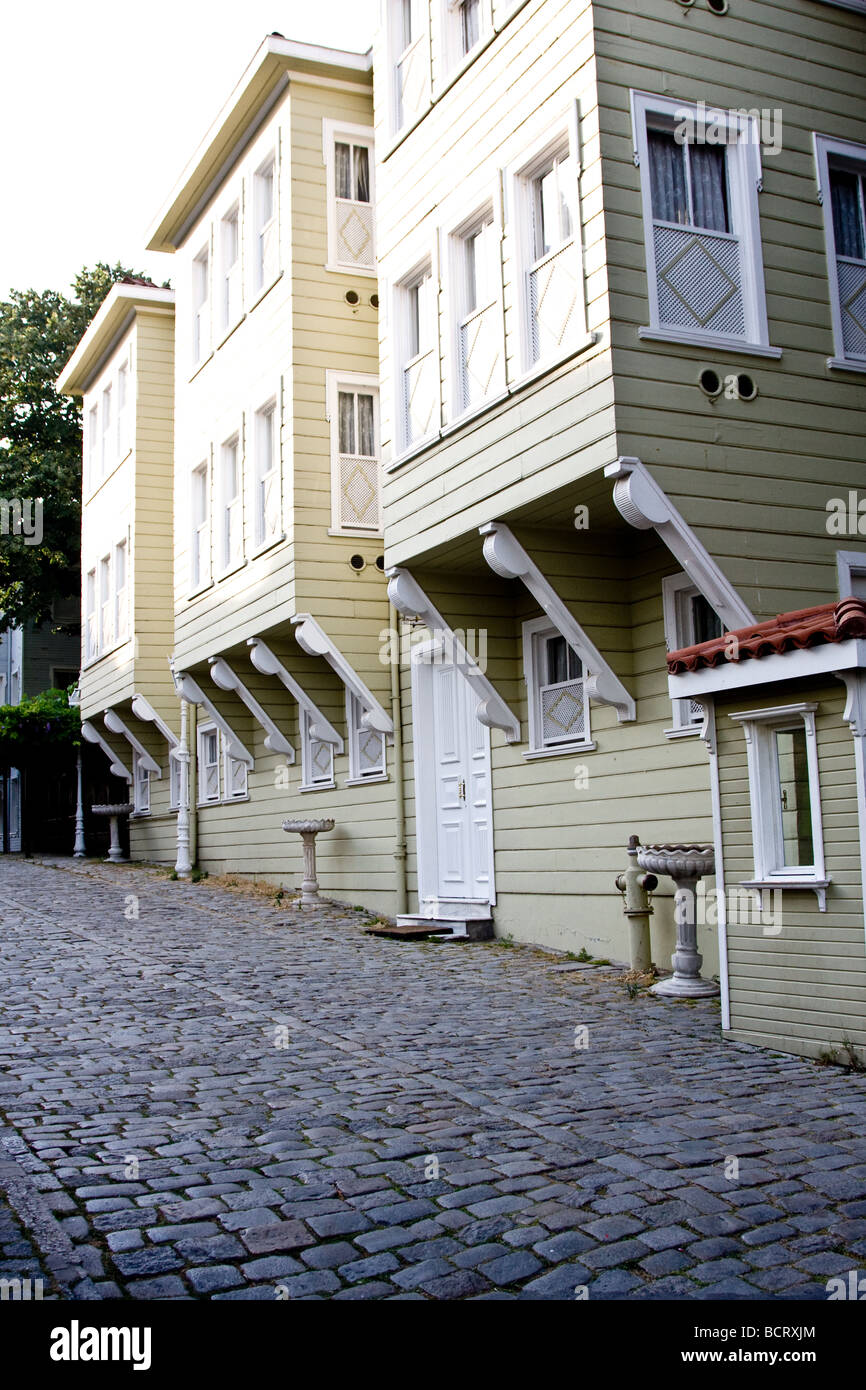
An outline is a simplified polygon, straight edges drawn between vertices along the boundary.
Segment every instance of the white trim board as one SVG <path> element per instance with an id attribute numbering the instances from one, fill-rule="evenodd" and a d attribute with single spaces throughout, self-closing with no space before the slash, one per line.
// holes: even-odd
<path id="1" fill-rule="evenodd" d="M 866 639 L 851 638 L 839 643 L 825 643 L 820 646 L 757 658 L 751 657 L 739 662 L 726 661 L 719 667 L 702 668 L 698 671 L 668 676 L 668 690 L 671 698 L 686 697 L 701 698 L 704 694 L 730 691 L 829 674 L 866 667 Z"/>

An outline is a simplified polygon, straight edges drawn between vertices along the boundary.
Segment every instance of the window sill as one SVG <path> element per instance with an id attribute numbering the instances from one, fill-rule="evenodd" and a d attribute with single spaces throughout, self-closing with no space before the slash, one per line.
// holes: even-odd
<path id="1" fill-rule="evenodd" d="M 250 802 L 250 797 L 248 792 L 246 795 L 227 798 L 222 798 L 212 801 L 196 801 L 196 809 L 205 809 L 210 807 L 230 805 L 237 803 Z"/>
<path id="2" fill-rule="evenodd" d="M 353 539 L 366 539 L 383 540 L 384 536 L 381 529 L 374 530 L 329 528 L 326 534 L 331 537 L 341 537 Z"/>
<path id="3" fill-rule="evenodd" d="M 839 370 L 857 373 L 866 373 L 866 360 L 862 361 L 858 361 L 834 357 L 827 359 L 827 367 L 832 370 Z"/>
<path id="4" fill-rule="evenodd" d="M 664 736 L 669 739 L 673 739 L 699 736 L 702 729 L 702 724 L 696 724 L 687 727 L 671 728 L 663 730 Z"/>
<path id="5" fill-rule="evenodd" d="M 267 284 L 257 291 L 249 306 L 247 313 L 251 313 L 255 308 L 270 292 L 278 282 L 282 279 L 283 271 L 279 270 L 276 274 Z"/>
<path id="6" fill-rule="evenodd" d="M 508 399 L 509 393 L 509 387 L 471 407 L 452 419 L 440 432 L 441 437 L 446 437 L 470 422 L 488 410 Z"/>
<path id="7" fill-rule="evenodd" d="M 216 343 L 216 350 L 219 350 L 230 338 L 244 321 L 246 317 L 245 311 L 229 326 L 223 330 L 222 335 Z"/>
<path id="8" fill-rule="evenodd" d="M 140 811 L 134 811 L 129 815 L 128 820 L 131 821 L 147 820 L 151 818 L 151 812 L 142 810 Z"/>
<path id="9" fill-rule="evenodd" d="M 187 380 L 191 383 L 212 359 L 214 355 L 213 349 L 204 358 L 194 365 L 193 369 Z"/>
<path id="10" fill-rule="evenodd" d="M 414 444 L 400 454 L 387 465 L 385 471 L 391 473 L 439 442 L 441 431 L 435 433 L 429 435 L 424 439 Z"/>
<path id="11" fill-rule="evenodd" d="M 251 552 L 244 563 L 252 562 L 282 543 L 287 539 L 286 532 L 282 533 L 264 542 Z"/>
<path id="12" fill-rule="evenodd" d="M 343 786 L 350 787 L 373 784 L 389 783 L 390 779 L 388 773 L 365 777 L 350 777 L 344 779 Z"/>
<path id="13" fill-rule="evenodd" d="M 598 340 L 598 335 L 593 332 L 585 335 L 578 344 L 555 357 L 546 359 L 535 364 L 508 386 L 508 394 L 516 392 L 575 357 L 580 355 L 595 345 Z"/>
<path id="14" fill-rule="evenodd" d="M 319 783 L 311 785 L 301 785 L 298 789 L 300 793 L 307 793 L 333 789 L 337 786 L 333 779 L 332 781 Z"/>
<path id="15" fill-rule="evenodd" d="M 724 352 L 738 353 L 747 356 L 757 356 L 778 359 L 782 358 L 782 349 L 754 343 L 723 335 L 703 334 L 686 330 L 640 327 L 637 336 L 642 340 L 649 340 L 681 345 L 699 347 L 703 350 L 713 349 Z"/>
<path id="16" fill-rule="evenodd" d="M 574 753 L 595 751 L 597 744 L 593 741 L 573 743 L 556 747 L 530 750 L 521 754 L 525 761 L 548 759 L 560 756 L 573 755 Z"/>
<path id="17" fill-rule="evenodd" d="M 222 570 L 215 576 L 215 582 L 218 583 L 228 578 L 242 569 L 249 563 L 245 557 Z"/>
<path id="18" fill-rule="evenodd" d="M 115 654 L 128 645 L 131 639 L 127 636 L 84 662 L 82 666 L 82 672 L 90 669 L 96 665 L 104 658 Z"/>
<path id="19" fill-rule="evenodd" d="M 338 263 L 326 262 L 323 268 L 326 272 L 348 276 L 358 275 L 367 278 L 375 279 L 378 278 L 378 270 L 374 267 L 350 266 L 345 266 Z"/>
<path id="20" fill-rule="evenodd" d="M 214 580 L 210 579 L 205 583 L 190 591 L 187 595 L 187 602 L 190 602 L 200 597 L 214 587 Z"/>
<path id="21" fill-rule="evenodd" d="M 787 876 L 780 874 L 770 876 L 766 878 L 739 882 L 740 886 L 750 890 L 758 891 L 771 889 L 798 890 L 809 890 L 815 892 L 818 901 L 819 911 L 826 912 L 826 891 L 832 880 L 827 878 Z"/>

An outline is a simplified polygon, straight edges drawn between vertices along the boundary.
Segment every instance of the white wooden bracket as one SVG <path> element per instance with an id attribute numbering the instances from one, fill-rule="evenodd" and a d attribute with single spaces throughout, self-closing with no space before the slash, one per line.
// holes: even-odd
<path id="1" fill-rule="evenodd" d="M 295 751 L 292 745 L 280 731 L 275 723 L 224 659 L 210 656 L 210 677 L 221 690 L 234 691 L 265 732 L 264 745 L 271 751 L 285 757 L 288 764 L 295 762 Z"/>
<path id="2" fill-rule="evenodd" d="M 162 735 L 172 751 L 177 748 L 179 740 L 170 727 L 153 708 L 143 695 L 137 693 L 132 696 L 131 707 L 136 718 L 143 722 L 153 723 Z"/>
<path id="3" fill-rule="evenodd" d="M 124 779 L 131 784 L 133 780 L 131 771 L 122 763 L 108 743 L 89 721 L 83 721 L 81 727 L 82 735 L 88 742 L 100 746 L 110 763 L 110 769 L 113 774 Z"/>
<path id="4" fill-rule="evenodd" d="M 332 668 L 346 689 L 357 698 L 362 709 L 362 726 L 393 737 L 394 729 L 391 718 L 369 690 L 343 655 L 314 618 L 309 614 L 298 614 L 290 619 L 294 626 L 294 635 L 302 649 L 309 654 L 323 657 Z"/>
<path id="5" fill-rule="evenodd" d="M 161 779 L 162 771 L 160 766 L 147 751 L 114 709 L 109 708 L 104 711 L 103 718 L 106 728 L 124 738 L 137 753 L 143 767 L 156 777 Z"/>
<path id="6" fill-rule="evenodd" d="M 230 755 L 236 759 L 245 762 L 249 769 L 254 767 L 254 758 L 228 723 L 215 707 L 213 703 L 204 693 L 193 677 L 189 673 L 172 670 L 176 690 L 179 696 L 191 703 L 204 708 L 225 737 Z"/>
<path id="7" fill-rule="evenodd" d="M 251 637 L 248 641 L 251 663 L 260 673 L 278 678 L 297 702 L 298 706 L 309 717 L 311 737 L 317 741 L 332 744 L 338 754 L 343 752 L 344 744 L 341 736 L 325 717 L 317 706 L 262 639 Z"/>

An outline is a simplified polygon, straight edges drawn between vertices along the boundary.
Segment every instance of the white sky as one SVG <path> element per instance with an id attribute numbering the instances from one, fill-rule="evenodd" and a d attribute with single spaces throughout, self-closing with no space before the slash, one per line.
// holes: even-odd
<path id="1" fill-rule="evenodd" d="M 4 5 L 0 56 L 0 152 L 6 207 L 0 227 L 0 298 L 12 288 L 68 289 L 72 276 L 84 265 L 115 261 L 149 272 L 158 283 L 172 276 L 172 257 L 143 251 L 146 231 L 266 33 L 279 30 L 286 38 L 363 52 L 372 44 L 378 0 L 211 0 L 206 5 L 192 0 L 45 0 Z"/>

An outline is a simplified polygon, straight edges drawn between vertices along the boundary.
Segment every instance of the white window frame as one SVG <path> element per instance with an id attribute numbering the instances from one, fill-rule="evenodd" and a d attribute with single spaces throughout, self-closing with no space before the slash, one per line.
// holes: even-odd
<path id="1" fill-rule="evenodd" d="M 180 806 L 181 778 L 181 763 L 175 750 L 170 750 L 169 755 L 169 810 L 178 810 Z"/>
<path id="2" fill-rule="evenodd" d="M 118 645 L 127 641 L 130 635 L 129 610 L 129 595 L 130 561 L 128 537 L 124 536 L 115 544 L 113 557 L 114 601 L 114 640 Z M 119 582 L 122 562 L 123 584 Z"/>
<path id="3" fill-rule="evenodd" d="M 815 888 L 823 911 L 828 881 L 826 875 L 816 727 L 817 702 L 804 702 L 789 705 L 729 714 L 729 718 L 743 726 L 746 742 L 755 870 L 754 879 L 743 885 L 754 888 L 779 886 Z M 784 863 L 781 814 L 781 786 L 774 736 L 778 731 L 805 728 L 813 849 L 813 864 L 787 867 Z"/>
<path id="4" fill-rule="evenodd" d="M 231 755 L 225 737 L 220 733 L 220 740 L 222 755 L 223 800 L 228 802 L 248 798 L 248 767 L 244 759 L 236 759 Z M 233 768 L 239 768 L 242 773 L 242 783 L 238 790 L 234 788 Z"/>
<path id="5" fill-rule="evenodd" d="M 199 806 L 217 804 L 221 801 L 221 775 L 222 752 L 219 728 L 211 723 L 203 723 L 196 728 L 197 748 L 198 792 L 197 801 Z M 207 795 L 207 771 L 216 768 L 216 795 Z M 216 758 L 206 759 L 203 751 L 205 740 L 210 741 L 213 736 Z"/>
<path id="6" fill-rule="evenodd" d="M 323 152 L 326 174 L 328 248 L 326 270 L 337 273 L 359 275 L 374 279 L 377 275 L 375 237 L 376 198 L 374 131 L 372 127 L 343 123 L 325 117 L 323 121 Z M 369 160 L 370 197 L 369 202 L 373 227 L 371 254 L 367 261 L 341 260 L 338 230 L 338 203 L 357 200 L 338 200 L 336 186 L 336 147 L 338 143 L 367 147 Z"/>
<path id="7" fill-rule="evenodd" d="M 854 581 L 861 577 L 866 581 L 866 551 L 850 551 L 840 550 L 836 552 L 839 595 L 840 599 L 854 596 Z"/>
<path id="8" fill-rule="evenodd" d="M 280 393 L 278 389 L 270 398 L 258 406 L 252 413 L 252 444 L 253 458 L 252 477 L 253 499 L 253 535 L 256 554 L 282 539 L 282 470 Z M 269 485 L 276 490 L 276 513 L 273 519 L 273 526 L 269 529 L 266 500 Z M 270 456 L 269 467 L 264 467 L 268 452 Z M 264 449 L 267 439 L 270 447 Z"/>
<path id="9" fill-rule="evenodd" d="M 581 173 L 577 108 L 576 104 L 522 155 L 519 164 L 509 177 L 512 229 L 517 270 L 521 368 L 525 376 L 542 371 L 593 343 L 587 331 L 586 290 L 582 249 L 582 213 L 580 191 Z M 569 267 L 578 282 L 573 313 L 560 347 L 551 352 L 536 351 L 532 304 L 532 277 L 560 255 L 569 257 Z M 573 179 L 572 235 L 542 255 L 536 255 L 536 191 L 538 182 L 552 162 L 570 159 Z"/>
<path id="10" fill-rule="evenodd" d="M 844 340 L 841 302 L 838 278 L 836 245 L 830 186 L 830 164 L 835 156 L 862 166 L 862 172 L 866 176 L 866 145 L 813 133 L 813 142 L 819 198 L 822 203 L 828 282 L 835 355 L 826 361 L 829 368 L 866 372 L 866 354 L 846 354 Z"/>
<path id="11" fill-rule="evenodd" d="M 386 0 L 391 98 L 391 133 L 398 136 L 411 127 L 429 108 L 431 96 L 430 87 L 430 58 L 429 7 L 426 0 Z M 424 73 L 418 110 L 411 112 L 405 111 L 401 93 L 401 67 L 410 55 L 414 55 L 414 62 L 420 65 Z M 408 2 L 412 10 L 413 27 L 419 31 L 407 44 L 404 40 L 403 5 Z"/>
<path id="12" fill-rule="evenodd" d="M 440 0 L 440 30 L 442 38 L 441 50 L 444 59 L 442 76 L 448 81 L 459 71 L 470 63 L 493 32 L 492 0 L 477 0 L 479 8 L 479 34 L 474 44 L 466 49 L 464 42 L 463 12 L 465 0 Z"/>
<path id="13" fill-rule="evenodd" d="M 134 385 L 132 355 L 130 350 L 118 365 L 116 384 L 116 402 L 117 462 L 123 461 L 132 450 L 133 440 L 131 423 L 134 419 Z"/>
<path id="14" fill-rule="evenodd" d="M 239 322 L 243 312 L 243 272 L 241 200 L 240 195 L 225 211 L 219 220 L 219 281 L 220 289 L 219 320 L 221 333 L 226 336 Z M 231 262 L 228 258 L 230 242 L 232 238 L 231 228 L 234 228 L 235 257 Z"/>
<path id="15" fill-rule="evenodd" d="M 545 740 L 542 727 L 541 696 L 546 683 L 542 678 L 542 660 L 544 645 L 549 638 L 555 637 L 568 642 L 545 614 L 522 623 L 523 668 L 527 691 L 529 753 L 547 756 L 571 753 L 577 750 L 592 749 L 590 701 L 586 691 L 586 672 L 581 661 L 584 710 L 584 733 L 579 739 Z M 582 661 L 575 651 L 577 659 Z"/>
<path id="16" fill-rule="evenodd" d="M 395 283 L 393 291 L 393 311 L 395 358 L 395 437 L 398 442 L 398 456 L 417 450 L 438 437 L 441 419 L 441 354 L 439 336 L 438 276 L 434 257 L 428 255 L 415 262 L 414 266 Z M 432 366 L 434 387 L 430 427 L 424 434 L 412 435 L 408 406 L 409 396 L 407 374 L 428 355 L 432 356 Z M 416 289 L 425 284 L 429 285 L 419 302 L 418 351 L 414 352 L 415 342 L 413 297 Z M 420 346 L 429 338 L 429 348 Z"/>
<path id="17" fill-rule="evenodd" d="M 666 648 L 669 652 L 693 645 L 696 641 L 689 602 L 692 597 L 699 596 L 712 606 L 688 574 L 680 573 L 667 576 L 662 580 L 662 601 Z M 672 728 L 664 730 L 667 737 L 696 736 L 700 734 L 705 718 L 703 708 L 699 714 L 692 712 L 690 700 L 686 697 L 672 698 Z M 725 630 L 724 620 L 718 617 L 723 634 Z"/>
<path id="18" fill-rule="evenodd" d="M 311 727 L 314 717 L 307 709 L 299 707 L 300 738 L 302 758 L 301 763 L 302 778 L 300 788 L 302 792 L 318 791 L 334 787 L 334 746 L 320 739 L 320 746 L 326 747 L 330 750 L 329 765 L 329 773 L 313 777 L 312 747 L 313 741 L 311 733 Z"/>
<path id="19" fill-rule="evenodd" d="M 211 537 L 210 458 L 206 457 L 191 469 L 190 480 L 190 592 L 195 593 L 208 586 L 212 579 Z M 199 516 L 198 503 L 200 497 L 203 502 L 203 516 Z M 203 487 L 199 487 L 199 478 L 203 479 Z"/>
<path id="20" fill-rule="evenodd" d="M 242 446 L 243 432 L 240 428 L 222 442 L 219 451 L 219 513 L 220 521 L 218 543 L 219 573 L 223 575 L 231 572 L 244 562 L 243 501 L 243 451 Z M 228 490 L 228 464 L 233 454 L 234 462 L 235 490 L 230 498 Z"/>
<path id="21" fill-rule="evenodd" d="M 210 354 L 211 316 L 210 312 L 211 290 L 211 258 L 210 236 L 193 259 L 191 269 L 191 301 L 192 315 L 191 356 L 193 367 L 196 368 L 205 362 Z"/>
<path id="22" fill-rule="evenodd" d="M 252 177 L 252 286 L 254 298 L 261 297 L 280 276 L 280 251 L 279 166 L 277 149 L 273 147 L 259 163 Z M 271 184 L 271 198 L 270 215 L 265 217 L 264 188 L 269 180 Z"/>
<path id="23" fill-rule="evenodd" d="M 101 440 L 99 426 L 99 408 L 98 401 L 94 401 L 89 407 L 87 414 L 86 485 L 88 491 L 93 491 L 97 486 L 100 476 L 99 460 L 100 456 Z"/>
<path id="24" fill-rule="evenodd" d="M 387 744 L 386 735 L 373 731 L 365 730 L 362 723 L 363 709 L 357 697 L 347 689 L 346 701 L 347 740 L 349 760 L 349 773 L 344 785 L 354 785 L 387 780 Z M 371 731 L 381 742 L 381 755 L 378 765 L 366 771 L 361 768 L 361 739 Z"/>
<path id="25" fill-rule="evenodd" d="M 84 606 L 85 616 L 84 639 L 84 660 L 86 664 L 96 659 L 99 654 L 98 584 L 98 565 L 93 565 L 85 572 L 84 589 Z"/>
<path id="26" fill-rule="evenodd" d="M 645 243 L 650 324 L 639 329 L 639 337 L 751 352 L 770 357 L 781 357 L 781 349 L 771 348 L 769 341 L 758 196 L 763 184 L 759 124 L 755 117 L 718 107 L 700 108 L 690 101 L 632 90 L 631 99 L 635 161 L 639 166 Z M 704 117 L 737 138 L 719 147 L 727 151 L 727 179 L 731 233 L 711 233 L 720 236 L 730 235 L 740 242 L 740 265 L 745 331 L 742 337 L 694 327 L 661 324 L 659 312 L 658 281 L 656 270 L 650 164 L 647 131 L 654 118 L 677 125 L 690 117 L 696 130 Z"/>
<path id="27" fill-rule="evenodd" d="M 112 553 L 110 549 L 106 554 L 100 556 L 98 564 L 98 650 L 101 655 L 113 647 L 115 639 L 113 629 L 114 607 L 112 560 Z"/>
<path id="28" fill-rule="evenodd" d="M 149 815 L 151 810 L 151 794 L 150 771 L 144 764 L 141 754 L 133 750 L 133 808 L 136 815 Z"/>
<path id="29" fill-rule="evenodd" d="M 351 535 L 360 537 L 382 535 L 382 485 L 381 438 L 378 377 L 367 374 L 326 370 L 326 414 L 330 427 L 331 495 L 331 534 Z M 370 527 L 342 525 L 342 456 L 339 449 L 339 396 L 341 392 L 370 394 L 373 398 L 374 434 L 375 457 L 378 462 L 377 485 L 376 523 Z"/>
<path id="30" fill-rule="evenodd" d="M 479 204 L 449 231 L 447 238 L 447 263 L 444 290 L 444 316 L 449 326 L 447 383 L 449 395 L 446 412 L 452 423 L 483 408 L 503 394 L 506 388 L 506 347 L 503 299 L 501 198 L 492 196 Z M 468 385 L 464 354 L 466 334 L 483 314 L 492 316 L 499 358 L 486 393 L 473 400 Z M 490 268 L 491 294 L 484 296 L 485 302 L 470 309 L 468 302 L 468 243 L 485 227 L 490 227 L 490 245 L 496 251 Z"/>
<path id="31" fill-rule="evenodd" d="M 101 395 L 100 416 L 102 429 L 101 448 L 101 475 L 104 479 L 111 471 L 116 460 L 115 453 L 115 447 L 116 441 L 113 437 L 113 383 L 109 382 L 102 390 Z"/>

